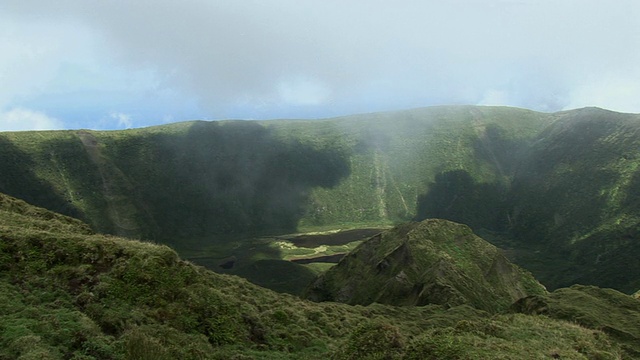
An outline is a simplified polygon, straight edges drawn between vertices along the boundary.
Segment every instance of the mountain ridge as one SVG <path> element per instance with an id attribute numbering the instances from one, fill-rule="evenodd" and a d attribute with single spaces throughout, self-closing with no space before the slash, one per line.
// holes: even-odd
<path id="1" fill-rule="evenodd" d="M 509 107 L 444 106 L 396 112 L 375 113 L 320 120 L 229 121 L 211 122 L 194 121 L 126 131 L 71 131 L 0 133 L 0 190 L 45 208 L 84 220 L 95 231 L 166 243 L 177 247 L 184 242 L 198 243 L 201 248 L 227 236 L 252 236 L 301 232 L 309 230 L 385 226 L 427 218 L 442 218 L 469 225 L 486 239 L 512 251 L 514 261 L 533 272 L 550 289 L 579 282 L 614 287 L 631 294 L 640 287 L 633 274 L 640 270 L 630 260 L 639 255 L 640 209 L 635 200 L 640 182 L 635 170 L 640 163 L 634 150 L 640 143 L 639 116 L 589 108 L 552 113 L 543 113 Z M 86 147 L 80 136 L 95 138 Z"/>

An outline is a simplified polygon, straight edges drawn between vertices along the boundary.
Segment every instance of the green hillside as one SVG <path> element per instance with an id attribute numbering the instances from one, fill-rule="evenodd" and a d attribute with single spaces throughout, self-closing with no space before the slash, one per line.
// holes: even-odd
<path id="1" fill-rule="evenodd" d="M 409 220 L 415 216 L 419 197 L 425 193 L 436 175 L 451 170 L 464 170 L 478 183 L 503 183 L 508 180 L 512 164 L 492 153 L 507 145 L 500 142 L 527 142 L 546 125 L 547 115 L 511 108 L 442 107 L 364 115 L 317 121 L 266 121 L 191 122 L 141 129 L 109 132 L 79 131 L 1 133 L 1 191 L 45 207 L 84 219 L 97 231 L 172 243 L 177 238 L 207 236 L 214 234 L 291 232 L 308 228 L 333 228 L 340 225 L 385 224 Z"/>
<path id="2" fill-rule="evenodd" d="M 638 195 L 640 182 L 637 175 L 640 116 L 590 108 L 550 114 L 505 107 L 450 106 L 358 115 L 322 120 L 305 120 L 189 122 L 125 131 L 61 131 L 0 133 L 0 191 L 35 204 L 85 221 L 94 231 L 172 245 L 189 257 L 222 259 L 244 257 L 245 267 L 233 270 L 251 278 L 250 261 L 261 261 L 279 273 L 294 273 L 285 269 L 283 249 L 249 239 L 305 232 L 390 226 L 412 220 L 442 218 L 469 225 L 478 235 L 507 250 L 508 258 L 529 270 L 550 289 L 580 283 L 611 287 L 630 293 L 640 290 L 640 263 Z M 299 266 L 295 273 L 305 273 Z"/>
<path id="3" fill-rule="evenodd" d="M 640 254 L 638 239 L 640 220 L 640 203 L 636 201 L 638 194 L 637 173 L 640 157 L 640 116 L 615 113 L 593 107 L 557 114 L 558 119 L 541 133 L 516 174 L 510 196 L 510 235 L 519 242 L 544 256 L 522 255 L 522 264 L 555 287 L 582 283 L 611 287 L 630 293 L 640 288 L 640 265 L 636 260 Z"/>
<path id="4" fill-rule="evenodd" d="M 182 260 L 168 247 L 93 233 L 79 221 L 28 205 L 22 201 L 0 193 L 0 359 L 394 359 L 509 359 L 532 358 L 595 359 L 630 359 L 638 355 L 629 339 L 638 339 L 637 319 L 639 312 L 634 298 L 614 291 L 589 290 L 584 300 L 572 302 L 572 312 L 562 311 L 562 292 L 539 296 L 538 303 L 549 301 L 547 315 L 535 315 L 541 308 L 521 306 L 514 310 L 533 314 L 489 313 L 467 306 L 445 308 L 440 306 L 398 307 L 376 304 L 365 307 L 334 303 L 313 303 L 258 287 L 238 277 L 217 274 Z M 591 311 L 593 306 L 607 304 L 607 311 Z M 566 289 L 564 293 L 575 294 L 576 290 Z"/>

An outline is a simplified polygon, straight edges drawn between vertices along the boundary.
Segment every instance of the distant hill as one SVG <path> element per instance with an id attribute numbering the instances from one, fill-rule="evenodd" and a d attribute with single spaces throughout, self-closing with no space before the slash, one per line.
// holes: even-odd
<path id="1" fill-rule="evenodd" d="M 403 224 L 367 240 L 341 260 L 338 264 L 319 276 L 307 291 L 307 297 L 316 301 L 334 301 L 365 305 L 375 302 L 397 305 L 415 305 L 438 304 L 450 307 L 465 304 L 488 311 L 504 310 L 517 300 L 530 295 L 546 293 L 544 287 L 537 282 L 531 274 L 510 263 L 497 248 L 475 235 L 467 226 L 444 220 L 432 219 L 417 223 Z"/>
<path id="2" fill-rule="evenodd" d="M 472 358 L 476 359 L 571 358 L 615 359 L 636 357 L 638 300 L 612 290 L 562 289 L 552 294 L 523 299 L 514 310 L 523 313 L 488 313 L 466 305 L 447 308 L 438 305 L 393 307 L 387 305 L 353 306 L 336 303 L 313 303 L 258 287 L 238 277 L 213 273 L 181 259 L 169 247 L 92 233 L 79 221 L 29 205 L 0 193 L 0 359 L 146 359 L 392 359 L 399 360 Z"/>
<path id="3" fill-rule="evenodd" d="M 306 120 L 191 122 L 124 131 L 64 131 L 0 133 L 0 191 L 86 222 L 94 231 L 176 245 L 188 242 L 204 248 L 214 237 L 279 234 L 325 229 L 385 226 L 428 218 L 443 218 L 468 225 L 485 239 L 508 250 L 509 258 L 533 272 L 549 289 L 579 283 L 613 287 L 629 294 L 640 289 L 639 243 L 640 231 L 640 179 L 637 173 L 640 143 L 640 116 L 590 108 L 554 113 L 543 113 L 504 107 L 446 106 L 394 112 L 356 115 L 324 120 Z"/>

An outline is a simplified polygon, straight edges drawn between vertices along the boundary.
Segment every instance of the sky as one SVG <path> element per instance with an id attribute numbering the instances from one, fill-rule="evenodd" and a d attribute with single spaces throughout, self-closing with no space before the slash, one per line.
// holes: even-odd
<path id="1" fill-rule="evenodd" d="M 455 104 L 515 106 L 546 112 L 593 106 L 624 112 L 640 113 L 640 0 L 205 0 L 56 0 L 1 0 L 0 11 L 0 131 L 42 129 L 127 129 L 189 120 L 303 118 L 323 118 L 350 114 Z"/>

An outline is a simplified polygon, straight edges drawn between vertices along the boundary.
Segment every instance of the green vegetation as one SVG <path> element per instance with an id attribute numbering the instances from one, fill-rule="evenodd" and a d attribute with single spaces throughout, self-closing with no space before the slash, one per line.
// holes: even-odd
<path id="1" fill-rule="evenodd" d="M 208 122 L 197 121 L 124 131 L 59 131 L 0 133 L 0 191 L 54 211 L 83 220 L 96 232 L 172 245 L 184 258 L 244 258 L 243 270 L 250 270 L 256 261 L 289 259 L 293 254 L 263 243 L 251 248 L 255 238 L 311 231 L 391 226 L 413 220 L 441 218 L 469 225 L 475 232 L 509 250 L 511 260 L 532 272 L 549 289 L 580 283 L 611 287 L 630 294 L 640 289 L 639 239 L 640 233 L 640 159 L 636 150 L 640 145 L 639 116 L 589 108 L 551 114 L 504 107 L 444 106 L 393 112 L 357 115 L 324 120 L 230 121 Z M 284 270 L 287 264 L 270 262 L 274 270 Z M 239 251 L 250 251 L 249 255 L 238 256 Z M 262 275 L 244 271 L 242 276 Z M 305 273 L 299 266 L 294 273 Z M 327 249 L 327 255 L 338 249 Z"/>
<path id="2" fill-rule="evenodd" d="M 504 176 L 492 168 L 502 166 L 489 154 L 478 162 L 476 148 L 483 148 L 479 136 L 493 142 L 502 135 L 514 141 L 531 139 L 549 122 L 543 114 L 507 108 L 441 107 L 400 112 L 373 114 L 317 121 L 266 121 L 191 122 L 134 130 L 102 132 L 92 131 L 1 133 L 0 191 L 86 221 L 97 231 L 178 245 L 183 240 L 232 234 L 292 233 L 298 230 L 388 225 L 415 217 L 418 198 L 438 173 L 463 169 L 479 183 L 502 181 Z M 26 173 L 35 180 L 24 181 Z"/>
<path id="3" fill-rule="evenodd" d="M 552 318 L 571 321 L 586 327 L 599 329 L 610 335 L 615 341 L 619 342 L 627 353 L 632 354 L 636 357 L 640 357 L 640 301 L 636 298 L 628 296 L 612 289 L 604 289 L 591 286 L 575 285 L 569 288 L 561 288 L 545 296 L 534 296 L 521 299 L 511 307 L 515 311 L 528 314 L 543 314 Z"/>
<path id="4" fill-rule="evenodd" d="M 446 309 L 442 306 L 402 307 L 374 304 L 365 307 L 333 303 L 313 303 L 258 287 L 238 277 L 217 274 L 182 260 L 169 247 L 91 233 L 82 222 L 27 205 L 23 201 L 0 194 L 0 359 L 373 359 L 502 359 L 527 358 L 608 359 L 633 358 L 633 347 L 602 325 L 607 324 L 637 339 L 638 308 L 632 297 L 609 291 L 589 293 L 593 300 L 620 304 L 620 308 L 590 313 L 594 319 L 576 324 L 577 319 L 565 316 L 569 322 L 542 315 L 492 314 L 464 305 Z M 579 308 L 587 301 L 575 301 L 573 313 L 590 312 L 590 307 Z M 541 298 L 552 300 L 559 291 Z M 618 324 L 623 313 L 629 321 Z"/>
<path id="5" fill-rule="evenodd" d="M 478 136 L 497 132 L 516 141 L 530 139 L 548 123 L 546 115 L 529 111 L 507 108 L 439 107 L 399 112 L 372 114 L 318 121 L 266 121 L 188 122 L 135 130 L 103 132 L 93 131 L 22 132 L 0 134 L 0 191 L 87 222 L 94 231 L 173 245 L 185 256 L 196 249 L 216 258 L 232 257 L 224 243 L 231 238 L 236 242 L 262 235 L 324 230 L 387 226 L 413 219 L 419 199 L 439 172 L 464 168 L 477 181 L 484 183 L 501 181 L 504 176 L 495 172 L 494 158 L 476 160 Z M 283 259 L 264 248 L 269 259 Z"/>
<path id="6" fill-rule="evenodd" d="M 338 265 L 321 274 L 308 290 L 305 296 L 316 301 L 333 301 L 366 305 L 376 302 L 397 305 L 414 305 L 439 304 L 449 307 L 466 304 L 491 312 L 507 309 L 514 301 L 527 296 L 546 293 L 545 289 L 527 272 L 508 262 L 498 249 L 475 235 L 469 227 L 444 220 L 431 219 L 418 223 L 404 224 L 373 237 L 348 254 Z"/>
<path id="7" fill-rule="evenodd" d="M 621 114 L 594 108 L 588 108 L 555 115 L 559 118 L 543 131 L 523 162 L 520 173 L 514 178 L 511 194 L 510 233 L 515 242 L 513 247 L 527 249 L 517 261 L 553 288 L 580 283 L 614 288 L 630 294 L 640 288 L 640 265 L 636 260 L 640 254 L 638 239 L 640 220 L 640 202 L 636 201 L 639 193 L 637 170 L 640 158 L 636 149 L 640 139 L 637 135 L 640 128 L 640 119 L 637 115 Z"/>

